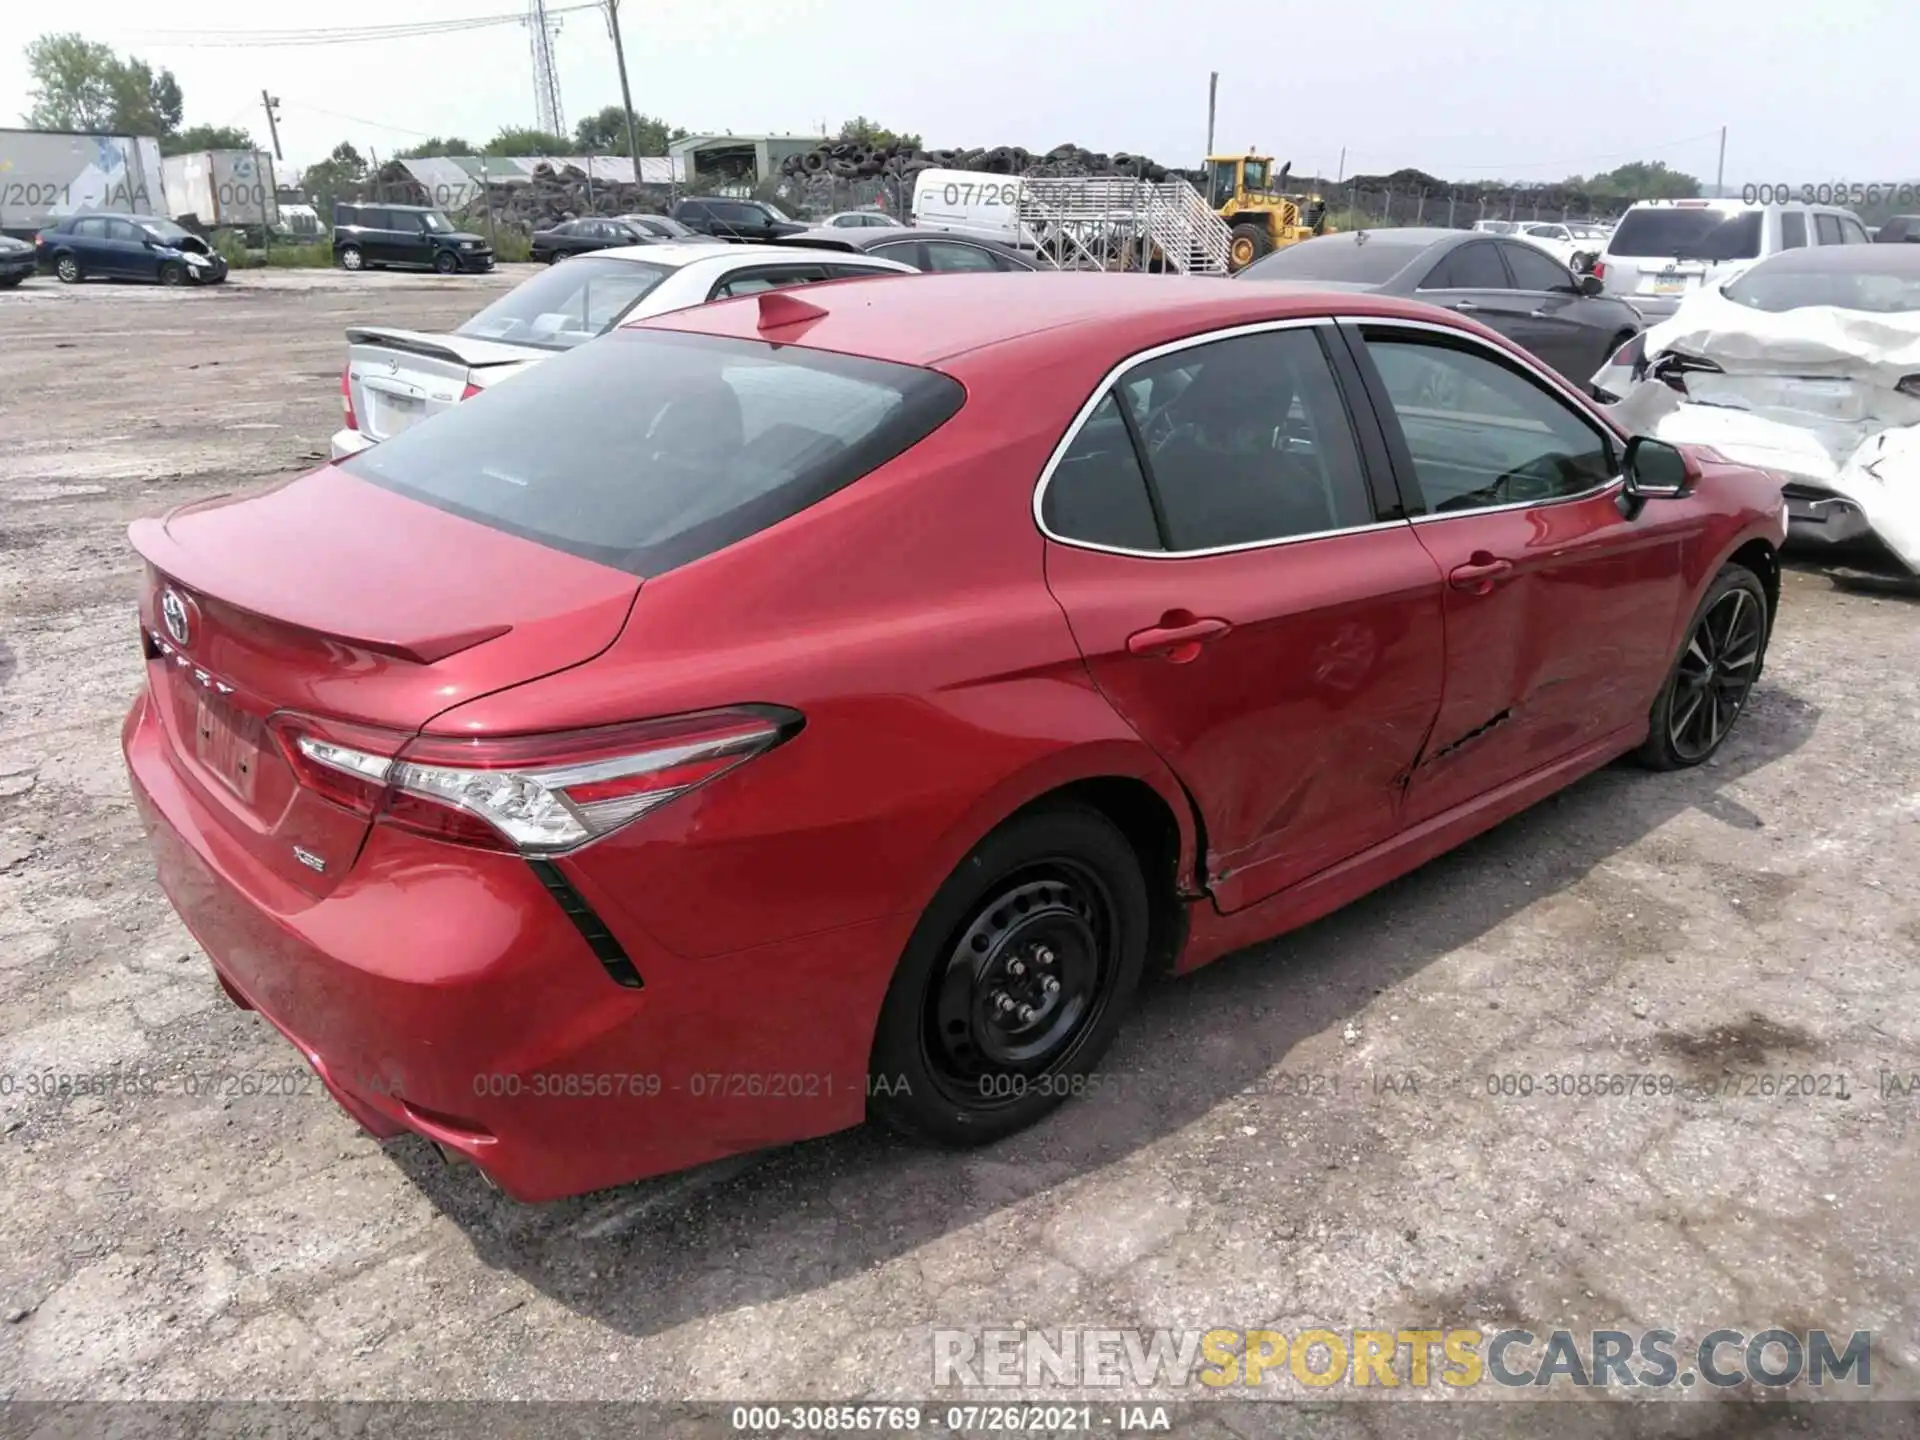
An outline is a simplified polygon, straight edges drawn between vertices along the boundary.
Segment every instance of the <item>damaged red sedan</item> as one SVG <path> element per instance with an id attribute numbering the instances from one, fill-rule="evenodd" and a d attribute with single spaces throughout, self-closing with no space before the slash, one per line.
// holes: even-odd
<path id="1" fill-rule="evenodd" d="M 1552 373 L 1474 322 L 1393 298 L 1122 275 L 967 276 L 840 283 L 710 305 L 615 330 L 370 451 L 251 498 L 216 500 L 133 526 L 148 679 L 124 726 L 124 748 L 163 884 L 233 999 L 283 1030 L 345 1108 L 376 1135 L 420 1134 L 527 1201 L 563 1196 L 877 1118 L 934 1143 L 986 1142 L 1037 1120 L 1098 1063 L 1148 969 L 1185 970 L 1326 913 L 1624 754 L 1663 769 L 1700 763 L 1720 746 L 1759 676 L 1778 596 L 1779 484 L 1765 474 L 1629 435 Z"/>

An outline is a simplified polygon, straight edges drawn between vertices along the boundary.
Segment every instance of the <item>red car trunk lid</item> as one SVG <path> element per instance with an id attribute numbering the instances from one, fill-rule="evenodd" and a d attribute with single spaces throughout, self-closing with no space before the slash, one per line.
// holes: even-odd
<path id="1" fill-rule="evenodd" d="M 140 604 L 151 687 L 179 769 L 268 869 L 312 896 L 327 893 L 348 869 L 366 835 L 369 820 L 301 786 L 268 722 L 276 713 L 295 712 L 409 736 L 450 706 L 587 661 L 617 637 L 640 586 L 639 578 L 409 500 L 328 467 L 253 499 L 218 499 L 130 527 L 132 545 L 149 564 Z"/>

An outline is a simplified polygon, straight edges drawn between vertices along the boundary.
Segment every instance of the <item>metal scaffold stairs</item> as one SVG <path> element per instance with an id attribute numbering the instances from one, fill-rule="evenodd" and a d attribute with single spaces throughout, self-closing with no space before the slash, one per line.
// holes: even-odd
<path id="1" fill-rule="evenodd" d="M 1223 275 L 1229 272 L 1230 228 L 1190 184 L 1180 180 L 1156 184 L 1137 179 L 1080 177 L 1056 178 L 1027 177 L 1021 181 L 1017 214 L 1025 237 L 1059 268 L 1100 270 L 1158 268 L 1177 273 Z"/>

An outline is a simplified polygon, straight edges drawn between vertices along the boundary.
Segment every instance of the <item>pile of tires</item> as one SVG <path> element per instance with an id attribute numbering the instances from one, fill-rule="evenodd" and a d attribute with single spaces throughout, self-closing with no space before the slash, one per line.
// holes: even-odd
<path id="1" fill-rule="evenodd" d="M 1087 176 L 1136 178 L 1159 184 L 1171 178 L 1197 178 L 1194 173 L 1169 169 L 1144 156 L 1090 151 L 1068 143 L 1039 154 L 1017 145 L 986 148 L 921 150 L 898 145 L 877 145 L 857 140 L 823 145 L 782 162 L 782 178 L 802 180 L 907 179 L 928 168 L 955 169 L 1014 176 L 1059 177 Z"/>

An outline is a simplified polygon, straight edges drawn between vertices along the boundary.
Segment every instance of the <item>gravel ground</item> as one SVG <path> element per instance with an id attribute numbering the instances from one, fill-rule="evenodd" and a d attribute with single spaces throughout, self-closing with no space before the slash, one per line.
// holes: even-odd
<path id="1" fill-rule="evenodd" d="M 1766 680 L 1719 760 L 1677 777 L 1615 767 L 1311 929 L 1147 993 L 1108 1063 L 1124 1079 L 1011 1142 L 963 1156 L 926 1153 L 862 1131 L 544 1208 L 518 1207 L 411 1140 L 380 1148 L 323 1097 L 37 1096 L 24 1077 L 139 1064 L 164 1077 L 298 1063 L 266 1023 L 229 1005 L 152 879 L 117 750 L 117 726 L 140 679 L 126 522 L 208 494 L 256 487 L 320 458 L 337 419 L 342 327 L 358 317 L 435 329 L 520 277 L 509 267 L 489 278 L 250 274 L 209 293 L 33 281 L 0 299 L 0 1170 L 0 1394 L 13 1398 L 925 1398 L 933 1389 L 934 1331 L 991 1327 L 1628 1329 L 1873 1331 L 1873 1395 L 1916 1397 L 1920 1164 L 1903 1077 L 1920 1070 L 1920 627 L 1915 602 L 1790 572 Z M 1712 1081 L 1716 1096 L 1547 1097 L 1546 1075 L 1622 1073 Z M 1844 1076 L 1813 1096 L 1784 1096 L 1755 1076 Z M 1492 1096 L 1502 1076 L 1537 1076 L 1532 1096 Z M 1329 1397 L 1278 1372 L 1267 1391 Z"/>

